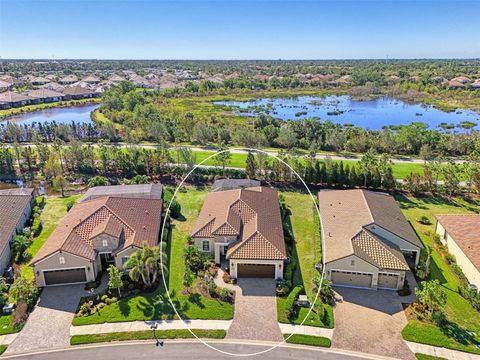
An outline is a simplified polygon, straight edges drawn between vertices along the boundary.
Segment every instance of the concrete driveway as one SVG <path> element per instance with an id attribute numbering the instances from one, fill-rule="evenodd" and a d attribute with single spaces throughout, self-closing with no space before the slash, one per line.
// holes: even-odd
<path id="1" fill-rule="evenodd" d="M 227 332 L 226 339 L 244 339 L 274 341 L 282 341 L 283 337 L 277 321 L 277 310 L 275 289 L 276 285 L 275 279 L 248 278 L 238 279 L 235 300 L 235 310 L 233 322 Z"/>
<path id="2" fill-rule="evenodd" d="M 379 290 L 378 291 L 335 287 L 335 291 L 343 298 L 343 302 L 338 302 L 334 309 L 335 325 L 332 341 L 332 346 L 338 348 L 408 360 L 415 360 L 416 358 L 402 339 L 401 332 L 407 321 L 403 311 L 402 302 L 408 302 L 405 298 L 399 297 L 395 291 Z"/>
<path id="3" fill-rule="evenodd" d="M 12 343 L 8 346 L 6 354 L 24 352 L 41 349 L 70 346 L 70 328 L 80 297 L 86 295 L 83 285 L 70 285 L 45 288 L 41 294 L 39 302 L 29 317 L 24 327 Z"/>

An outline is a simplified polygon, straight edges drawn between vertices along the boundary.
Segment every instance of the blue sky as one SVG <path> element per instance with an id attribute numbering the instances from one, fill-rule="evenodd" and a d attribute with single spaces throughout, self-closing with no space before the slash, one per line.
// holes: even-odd
<path id="1" fill-rule="evenodd" d="M 451 0 L 375 1 L 358 0 L 354 1 L 308 1 L 228 0 L 220 1 L 198 0 L 194 1 L 128 0 L 0 0 L 0 57 L 5 58 L 32 58 L 183 59 L 316 59 L 347 58 L 425 58 L 480 57 L 480 28 L 477 23 L 480 12 L 480 0 L 464 1 Z"/>

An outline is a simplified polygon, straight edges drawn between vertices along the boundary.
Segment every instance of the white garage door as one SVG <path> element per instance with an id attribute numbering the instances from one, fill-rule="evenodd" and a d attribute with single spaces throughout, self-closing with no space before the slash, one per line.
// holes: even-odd
<path id="1" fill-rule="evenodd" d="M 378 288 L 389 289 L 397 289 L 399 278 L 399 274 L 385 273 L 379 273 L 378 278 Z"/>
<path id="2" fill-rule="evenodd" d="M 331 270 L 331 280 L 334 285 L 350 286 L 355 287 L 361 287 L 370 288 L 372 281 L 372 274 L 356 272 L 352 272 L 336 270 Z"/>

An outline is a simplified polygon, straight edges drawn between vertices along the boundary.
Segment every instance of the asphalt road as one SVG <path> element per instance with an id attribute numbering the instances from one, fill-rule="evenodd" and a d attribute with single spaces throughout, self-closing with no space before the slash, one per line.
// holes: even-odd
<path id="1" fill-rule="evenodd" d="M 305 360 L 309 359 L 322 360 L 356 360 L 379 359 L 379 357 L 368 357 L 368 355 L 352 355 L 335 352 L 326 351 L 319 348 L 313 349 L 285 347 L 278 348 L 257 356 L 244 356 L 240 357 L 231 355 L 225 355 L 208 348 L 204 344 L 180 342 L 170 343 L 167 341 L 163 347 L 156 347 L 154 343 L 121 343 L 102 345 L 97 347 L 69 348 L 73 350 L 53 351 L 37 354 L 2 356 L 2 359 L 59 360 L 69 359 L 74 360 L 78 359 L 85 360 L 119 360 L 126 359 L 130 360 L 143 359 L 165 359 L 180 360 L 190 359 L 197 360 L 252 359 L 267 360 L 300 359 Z M 224 344 L 215 344 L 216 347 L 225 351 L 238 354 L 246 354 L 261 351 L 268 348 L 262 345 Z"/>

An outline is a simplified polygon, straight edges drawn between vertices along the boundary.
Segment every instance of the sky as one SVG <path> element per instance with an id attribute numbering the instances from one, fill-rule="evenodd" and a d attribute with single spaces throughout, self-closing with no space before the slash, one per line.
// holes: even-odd
<path id="1" fill-rule="evenodd" d="M 0 0 L 0 54 L 1 58 L 81 59 L 348 59 L 365 58 L 480 58 L 480 27 L 478 23 L 480 0 L 416 0 L 412 1 L 392 0 L 319 1 L 259 0 L 225 0 L 221 1 L 199 0 L 192 1 L 180 0 Z"/>

